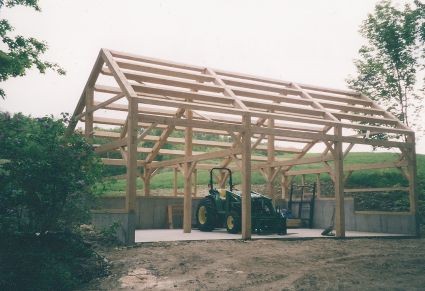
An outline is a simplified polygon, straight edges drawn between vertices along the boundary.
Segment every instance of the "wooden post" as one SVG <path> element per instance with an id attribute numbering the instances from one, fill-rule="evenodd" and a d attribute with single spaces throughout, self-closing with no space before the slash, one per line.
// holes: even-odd
<path id="1" fill-rule="evenodd" d="M 223 189 L 224 187 L 225 189 L 225 182 L 226 176 L 224 171 L 220 171 L 219 174 L 219 180 L 218 182 L 219 188 Z"/>
<path id="2" fill-rule="evenodd" d="M 320 198 L 321 194 L 320 185 L 321 185 L 320 180 L 320 173 L 318 173 L 316 177 L 316 197 L 319 198 Z"/>
<path id="3" fill-rule="evenodd" d="M 178 188 L 177 180 L 178 176 L 178 169 L 175 167 L 173 171 L 174 171 L 173 187 L 173 192 L 174 196 L 177 196 Z"/>
<path id="4" fill-rule="evenodd" d="M 285 172 L 282 171 L 281 180 L 281 198 L 284 199 L 286 198 L 287 194 L 287 193 L 286 189 L 285 184 L 286 179 Z"/>
<path id="5" fill-rule="evenodd" d="M 87 140 L 91 142 L 93 137 L 93 112 L 91 112 L 85 115 L 85 136 Z M 94 91 L 93 87 L 87 87 L 87 88 L 85 92 L 85 100 L 86 112 L 90 111 L 94 104 Z"/>
<path id="6" fill-rule="evenodd" d="M 418 212 L 418 197 L 416 192 L 417 174 L 416 158 L 415 139 L 415 134 L 413 133 L 408 136 L 407 141 L 411 146 L 407 149 L 408 168 L 409 194 L 410 213 L 415 216 L 416 236 L 420 237 L 420 218 Z"/>
<path id="7" fill-rule="evenodd" d="M 142 178 L 143 176 L 144 186 L 144 195 L 146 196 L 150 196 L 150 187 L 151 171 L 149 168 L 148 170 L 145 166 L 144 172 Z"/>
<path id="8" fill-rule="evenodd" d="M 334 144 L 334 169 L 335 191 L 335 223 L 336 237 L 343 238 L 345 237 L 345 231 L 344 196 L 344 181 L 343 162 L 343 158 L 342 141 L 336 141 Z M 342 135 L 342 128 L 339 126 L 335 126 L 335 136 L 340 138 Z"/>
<path id="9" fill-rule="evenodd" d="M 192 195 L 192 190 L 191 167 L 192 162 L 186 162 L 184 165 L 184 204 L 183 223 L 184 233 L 191 233 L 191 227 Z M 193 132 L 192 127 L 185 127 L 185 157 L 192 156 L 192 138 Z M 187 110 L 186 113 L 186 117 L 188 120 L 192 119 L 192 111 Z"/>
<path id="10" fill-rule="evenodd" d="M 242 164 L 241 171 L 242 193 L 242 239 L 251 239 L 251 174 L 251 119 L 250 115 L 246 114 L 242 118 L 242 122 L 243 128 L 241 133 L 242 141 Z"/>
<path id="11" fill-rule="evenodd" d="M 275 201 L 276 199 L 273 184 L 274 179 L 273 178 L 275 170 L 276 170 L 275 167 L 269 167 L 268 170 L 266 185 L 267 192 L 270 198 L 272 199 L 273 205 L 275 205 Z M 267 155 L 267 159 L 268 163 L 271 163 L 275 161 L 275 138 L 273 134 L 268 135 Z M 274 129 L 274 120 L 270 118 L 268 120 L 268 128 Z"/>
<path id="12" fill-rule="evenodd" d="M 193 174 L 193 188 L 194 186 L 193 192 L 193 196 L 196 197 L 197 195 L 197 169 L 194 169 Z"/>
<path id="13" fill-rule="evenodd" d="M 128 101 L 128 125 L 127 146 L 128 154 L 126 166 L 127 166 L 127 174 L 126 197 L 126 210 L 128 213 L 127 238 L 126 237 L 127 244 L 131 244 L 135 243 L 135 230 L 136 208 L 136 190 L 137 168 L 137 141 L 138 119 L 138 103 L 134 99 L 130 97 Z"/>

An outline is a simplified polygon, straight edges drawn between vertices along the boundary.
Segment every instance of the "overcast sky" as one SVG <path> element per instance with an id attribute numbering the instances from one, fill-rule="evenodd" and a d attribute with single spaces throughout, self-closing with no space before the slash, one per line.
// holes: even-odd
<path id="1" fill-rule="evenodd" d="M 0 84 L 7 94 L 6 101 L 0 100 L 0 109 L 12 112 L 21 112 L 37 116 L 73 111 L 99 51 L 102 47 L 202 66 L 207 66 L 234 71 L 335 88 L 346 88 L 345 78 L 355 73 L 353 62 L 363 41 L 358 32 L 359 26 L 377 2 L 373 0 L 335 0 L 229 1 L 179 1 L 81 0 L 40 0 L 41 14 L 27 8 L 2 9 L 1 16 L 10 20 L 17 33 L 48 41 L 49 49 L 45 56 L 47 60 L 59 63 L 67 72 L 67 76 L 59 76 L 50 72 L 43 76 L 32 70 L 26 77 L 11 79 Z M 419 142 L 417 151 L 425 154 L 425 142 L 423 137 Z"/>

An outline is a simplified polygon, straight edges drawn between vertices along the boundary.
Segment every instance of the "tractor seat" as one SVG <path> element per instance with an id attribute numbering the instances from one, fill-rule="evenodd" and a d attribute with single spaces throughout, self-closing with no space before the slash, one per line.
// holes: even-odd
<path id="1" fill-rule="evenodd" d="M 225 200 L 226 198 L 226 189 L 217 189 L 219 193 L 220 199 Z"/>

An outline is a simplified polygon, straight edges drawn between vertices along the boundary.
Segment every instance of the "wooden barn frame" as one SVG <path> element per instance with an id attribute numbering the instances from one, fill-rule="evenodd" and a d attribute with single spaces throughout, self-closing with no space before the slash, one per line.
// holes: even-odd
<path id="1" fill-rule="evenodd" d="M 182 171 L 184 179 L 184 211 L 183 220 L 184 232 L 191 232 L 192 174 L 197 169 L 208 169 L 213 166 L 230 166 L 241 171 L 242 209 L 242 239 L 251 238 L 250 198 L 251 182 L 251 171 L 260 171 L 266 178 L 268 194 L 273 198 L 273 182 L 280 172 L 283 190 L 288 186 L 289 177 L 295 175 L 329 173 L 335 185 L 335 228 L 337 237 L 345 237 L 344 208 L 344 192 L 366 192 L 372 189 L 344 189 L 344 170 L 346 179 L 353 171 L 364 169 L 399 168 L 409 181 L 409 187 L 401 189 L 409 194 L 410 214 L 416 215 L 417 198 L 415 193 L 416 165 L 414 132 L 363 94 L 357 92 L 325 88 L 171 62 L 105 49 L 101 49 L 72 117 L 68 130 L 73 131 L 79 121 L 84 121 L 86 138 L 96 136 L 109 139 L 107 143 L 96 146 L 97 153 L 121 152 L 121 159 L 103 158 L 103 164 L 125 166 L 127 183 L 125 212 L 134 216 L 136 200 L 136 178 L 143 178 L 145 195 L 149 195 L 149 180 L 160 168 L 171 168 Z M 393 162 L 376 164 L 343 165 L 344 158 L 356 144 L 400 149 L 399 159 Z M 223 142 L 193 139 L 193 131 L 229 137 L 229 142 Z M 321 155 L 311 157 L 305 155 L 319 142 L 325 148 Z M 312 163 L 323 164 L 320 169 L 293 170 L 293 166 Z M 165 143 L 184 144 L 184 150 L 168 150 L 163 148 Z M 119 132 L 105 131 L 93 124 L 119 126 Z M 219 150 L 201 152 L 192 150 L 197 144 Z M 180 156 L 168 160 L 156 161 L 158 154 L 163 154 Z M 184 131 L 184 138 L 169 137 L 174 130 Z M 124 113 L 123 119 L 110 118 L 111 111 Z M 372 139 L 377 134 L 388 134 L 389 140 Z M 150 149 L 140 146 L 145 140 L 154 144 Z M 153 128 L 162 130 L 160 136 L 150 135 Z M 129 233 L 133 232 L 130 242 L 134 242 L 134 227 L 129 223 Z M 390 191 L 396 188 L 376 188 L 372 191 Z M 148 153 L 145 159 L 138 159 L 138 152 Z M 276 158 L 276 153 L 285 153 L 289 158 Z M 253 153 L 259 150 L 266 151 L 266 155 L 260 156 Z M 102 83 L 100 76 L 107 80 L 108 84 Z M 104 111 L 108 116 L 98 116 Z"/>

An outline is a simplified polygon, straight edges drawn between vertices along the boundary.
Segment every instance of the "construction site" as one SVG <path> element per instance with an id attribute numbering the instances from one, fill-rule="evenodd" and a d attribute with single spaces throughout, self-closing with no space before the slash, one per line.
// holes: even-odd
<path id="1" fill-rule="evenodd" d="M 200 211 L 199 203 L 208 195 L 212 200 L 227 199 L 226 194 L 237 199 L 228 205 L 236 205 L 234 217 L 228 217 L 230 206 L 226 206 L 220 221 L 227 218 L 232 224 L 237 223 L 238 229 L 233 238 L 248 240 L 262 228 L 255 226 L 254 195 L 271 202 L 273 210 L 282 209 L 287 211 L 287 228 L 325 229 L 332 222 L 335 238 L 363 235 L 355 232 L 400 236 L 418 236 L 419 224 L 417 216 L 415 134 L 411 130 L 365 95 L 356 92 L 313 86 L 161 60 L 101 48 L 74 112 L 68 130 L 82 129 L 89 140 L 103 138 L 103 144 L 93 144 L 105 167 L 125 167 L 125 173 L 114 178 L 126 180 L 125 197 L 103 197 L 102 207 L 93 211 L 93 222 L 101 228 L 119 221 L 118 237 L 127 244 L 161 240 L 148 230 L 182 227 L 182 231 L 173 235 L 175 240 L 190 239 L 189 233 L 201 223 L 210 220 L 212 205 Z M 401 211 L 368 211 L 356 210 L 351 193 L 388 192 L 401 191 L 408 201 L 408 209 Z M 408 180 L 408 185 L 374 188 L 345 188 L 345 183 L 354 172 L 393 168 Z M 395 150 L 394 160 L 383 163 L 344 164 L 344 159 L 358 146 L 383 147 Z M 161 171 L 172 171 L 174 189 L 170 195 L 151 195 L 150 180 Z M 210 189 L 200 193 L 197 189 L 197 171 L 224 168 L 211 175 Z M 258 171 L 265 179 L 264 193 L 252 192 L 251 175 Z M 329 193 L 322 193 L 321 178 L 327 174 L 334 185 Z M 240 184 L 235 192 L 230 178 L 231 172 L 240 174 Z M 220 137 L 222 141 L 192 138 L 197 133 Z M 298 231 L 297 237 L 320 236 L 320 231 L 315 233 Z M 180 144 L 183 148 L 179 150 L 167 149 L 165 144 Z M 177 190 L 177 179 L 183 179 L 183 193 Z M 226 227 L 221 223 L 215 222 L 211 229 Z M 171 137 L 173 132 L 182 132 L 181 137 Z M 314 165 L 306 169 L 297 169 L 301 165 Z M 142 180 L 143 190 L 138 188 L 138 180 Z M 159 155 L 167 155 L 167 159 L 158 160 Z M 305 182 L 307 176 L 314 182 L 309 184 Z M 153 130 L 159 130 L 160 134 L 152 135 Z M 181 226 L 174 225 L 180 218 Z M 292 237 L 289 233 L 280 237 Z M 375 138 L 384 135 L 385 139 Z"/>

